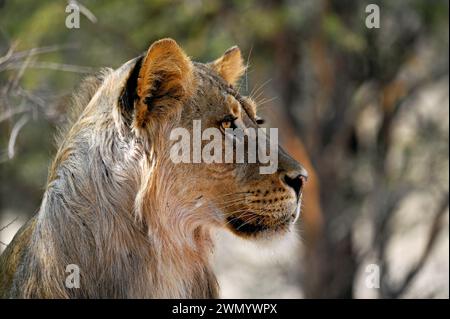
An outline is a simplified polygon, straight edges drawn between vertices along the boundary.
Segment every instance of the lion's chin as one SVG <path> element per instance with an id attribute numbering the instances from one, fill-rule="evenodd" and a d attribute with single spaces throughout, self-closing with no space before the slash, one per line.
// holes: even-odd
<path id="1" fill-rule="evenodd" d="M 234 216 L 229 216 L 227 219 L 227 227 L 236 235 L 240 237 L 252 239 L 268 238 L 282 236 L 290 231 L 293 225 L 293 218 L 289 215 L 285 217 L 276 219 L 271 219 L 255 214 L 250 214 L 251 216 L 244 219 Z"/>

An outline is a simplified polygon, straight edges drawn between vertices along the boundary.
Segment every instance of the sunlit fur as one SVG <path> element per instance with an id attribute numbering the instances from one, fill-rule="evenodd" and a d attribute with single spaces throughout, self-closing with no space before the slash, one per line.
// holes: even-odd
<path id="1" fill-rule="evenodd" d="M 201 119 L 205 125 L 217 125 L 221 117 L 231 112 L 238 100 L 241 108 L 239 122 L 254 127 L 254 103 L 248 99 L 238 97 L 231 85 L 212 64 L 192 63 L 173 40 L 163 40 L 154 44 L 143 58 L 132 60 L 115 71 L 106 70 L 99 76 L 87 80 L 73 103 L 81 110 L 61 136 L 57 153 L 49 171 L 48 182 L 39 213 L 22 228 L 0 258 L 0 297 L 36 298 L 205 298 L 218 297 L 218 286 L 210 265 L 212 249 L 212 232 L 215 227 L 227 227 L 238 235 L 250 238 L 268 238 L 288 232 L 298 203 L 294 192 L 280 181 L 280 174 L 300 167 L 288 156 L 280 150 L 279 172 L 269 175 L 259 175 L 257 164 L 173 164 L 169 157 L 170 143 L 168 137 L 172 128 L 181 126 L 189 129 L 193 119 Z M 66 288 L 66 267 L 69 263 L 79 265 L 81 272 L 80 288 Z M 135 70 L 139 71 L 135 96 L 129 109 L 124 101 L 124 91 Z M 229 73 L 231 67 L 243 68 L 240 55 L 232 48 L 232 55 L 239 60 L 232 63 L 226 58 L 228 66 L 219 70 Z M 244 71 L 240 69 L 227 74 L 233 82 Z M 234 221 L 238 219 L 247 231 L 241 231 Z"/>

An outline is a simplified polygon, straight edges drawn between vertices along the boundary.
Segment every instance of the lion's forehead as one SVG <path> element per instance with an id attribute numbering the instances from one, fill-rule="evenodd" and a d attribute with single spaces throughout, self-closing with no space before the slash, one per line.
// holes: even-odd
<path id="1" fill-rule="evenodd" d="M 231 114 L 237 117 L 246 114 L 250 118 L 255 118 L 256 114 L 256 103 L 249 97 L 241 95 L 237 89 L 223 80 L 219 75 L 206 64 L 196 62 L 194 64 L 198 79 L 199 90 L 198 91 L 200 95 L 204 95 L 208 98 L 211 98 L 223 104 Z"/>
<path id="2" fill-rule="evenodd" d="M 195 69 L 199 82 L 198 84 L 206 89 L 214 88 L 219 94 L 223 94 L 227 93 L 229 86 L 225 81 L 221 78 L 211 69 L 207 65 L 200 63 L 195 63 Z"/>

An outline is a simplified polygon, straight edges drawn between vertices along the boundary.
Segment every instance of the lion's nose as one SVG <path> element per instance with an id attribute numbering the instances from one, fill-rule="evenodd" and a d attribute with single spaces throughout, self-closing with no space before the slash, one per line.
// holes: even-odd
<path id="1" fill-rule="evenodd" d="M 305 182 L 307 181 L 308 175 L 307 171 L 306 171 L 302 166 L 300 170 L 291 171 L 286 173 L 283 173 L 282 180 L 286 185 L 290 187 L 294 190 L 298 200 L 299 197 Z"/>

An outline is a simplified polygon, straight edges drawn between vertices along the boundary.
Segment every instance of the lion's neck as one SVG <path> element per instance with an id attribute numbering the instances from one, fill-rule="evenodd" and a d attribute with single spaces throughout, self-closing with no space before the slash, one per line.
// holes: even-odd
<path id="1" fill-rule="evenodd" d="M 39 266 L 40 276 L 51 275 L 54 279 L 55 293 L 58 297 L 62 292 L 70 297 L 151 297 L 158 298 L 178 297 L 185 298 L 194 297 L 201 298 L 217 296 L 217 283 L 209 264 L 211 249 L 211 241 L 208 230 L 199 225 L 183 221 L 183 208 L 171 206 L 168 198 L 163 199 L 149 193 L 153 189 L 164 188 L 148 169 L 142 171 L 149 161 L 135 161 L 125 158 L 118 159 L 110 156 L 104 145 L 114 148 L 119 146 L 104 141 L 101 147 L 91 148 L 89 152 L 79 151 L 80 157 L 67 157 L 57 167 L 55 176 L 48 186 L 35 229 L 32 242 L 35 261 L 43 257 L 37 255 L 42 251 L 46 252 L 45 265 Z M 63 287 L 65 273 L 59 270 L 65 269 L 67 263 L 78 265 L 82 274 L 80 288 L 70 290 Z M 137 151 L 128 158 L 138 157 Z M 82 161 L 75 164 L 73 160 Z"/>

